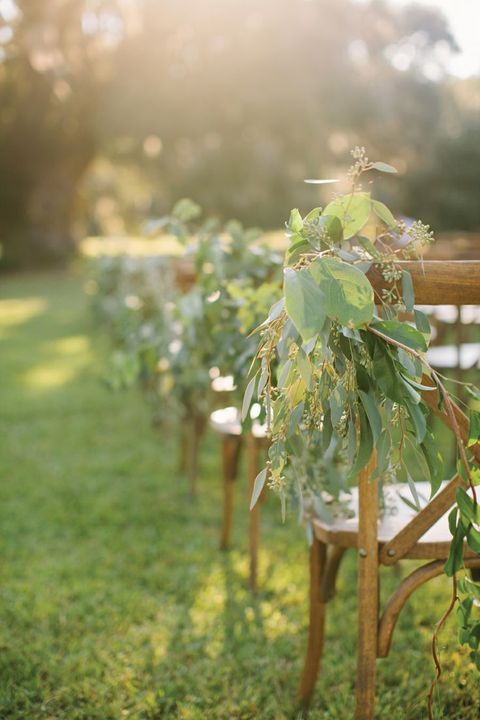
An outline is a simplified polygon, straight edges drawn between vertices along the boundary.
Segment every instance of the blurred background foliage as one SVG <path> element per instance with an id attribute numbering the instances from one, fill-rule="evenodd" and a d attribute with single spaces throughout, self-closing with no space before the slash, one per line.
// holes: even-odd
<path id="1" fill-rule="evenodd" d="M 424 219 L 439 230 L 479 230 L 480 208 L 476 198 L 480 179 L 480 78 L 459 79 L 447 73 L 449 58 L 459 50 L 442 13 L 420 4 L 396 6 L 375 0 L 161 0 L 0 0 L 0 234 L 4 268 L 65 261 L 81 236 L 138 233 L 146 221 L 160 216 L 181 196 L 191 196 L 211 214 L 277 229 L 293 205 L 303 209 L 319 203 L 319 189 L 302 183 L 304 178 L 331 176 L 348 161 L 348 150 L 356 144 L 366 145 L 371 156 L 394 164 L 402 174 L 384 185 L 384 198 L 395 210 Z"/>

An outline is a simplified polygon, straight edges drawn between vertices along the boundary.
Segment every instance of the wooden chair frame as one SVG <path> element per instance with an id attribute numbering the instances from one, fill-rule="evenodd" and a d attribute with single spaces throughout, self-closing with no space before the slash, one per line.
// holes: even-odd
<path id="1" fill-rule="evenodd" d="M 250 502 L 256 477 L 261 468 L 261 460 L 269 441 L 263 437 L 257 437 L 249 432 L 243 435 L 223 434 L 222 439 L 223 495 L 223 510 L 220 543 L 220 549 L 226 551 L 230 545 L 234 505 L 234 485 L 238 477 L 239 460 L 242 449 L 246 444 L 246 450 L 248 489 L 248 505 Z M 256 592 L 258 588 L 258 558 L 260 538 L 260 523 L 261 505 L 266 495 L 263 491 L 258 501 L 249 514 L 248 538 L 249 546 L 249 587 L 252 592 Z"/>
<path id="2" fill-rule="evenodd" d="M 388 655 L 397 618 L 412 592 L 430 579 L 442 573 L 445 560 L 448 555 L 449 543 L 420 544 L 419 540 L 448 510 L 454 503 L 456 489 L 463 480 L 457 475 L 399 532 L 388 542 L 381 544 L 378 538 L 378 522 L 379 516 L 377 480 L 372 478 L 376 460 L 375 451 L 358 479 L 359 506 L 358 513 L 358 532 L 349 538 L 329 534 L 319 524 L 315 524 L 315 536 L 310 552 L 310 619 L 307 650 L 300 687 L 300 700 L 304 708 L 308 708 L 320 666 L 324 643 L 326 606 L 334 594 L 336 576 L 346 547 L 355 547 L 358 555 L 358 634 L 355 720 L 373 720 L 376 678 L 376 658 Z M 427 261 L 423 263 L 407 262 L 401 264 L 412 273 L 416 299 L 419 304 L 480 304 L 480 261 Z M 379 571 L 381 565 L 390 566 L 405 558 L 431 559 L 429 563 L 418 568 L 403 580 L 380 612 L 379 599 Z M 447 412 L 438 410 L 438 390 L 422 392 L 423 398 L 436 415 L 453 431 L 452 421 Z M 468 438 L 468 420 L 458 406 L 453 405 L 455 420 L 463 442 Z M 480 568 L 480 557 L 467 550 L 465 556 L 465 568 Z M 387 284 L 375 269 L 368 274 L 376 292 Z M 480 463 L 480 443 L 472 448 L 476 462 Z M 428 376 L 424 376 L 421 383 L 436 386 Z"/>

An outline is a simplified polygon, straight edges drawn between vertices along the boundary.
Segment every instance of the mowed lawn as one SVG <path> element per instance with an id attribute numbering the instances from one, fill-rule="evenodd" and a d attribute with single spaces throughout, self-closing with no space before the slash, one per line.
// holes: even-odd
<path id="1" fill-rule="evenodd" d="M 138 390 L 113 395 L 100 381 L 108 354 L 108 340 L 90 319 L 79 276 L 66 274 L 42 274 L 0 279 L 0 719 L 33 720 L 209 719 L 276 720 L 298 717 L 295 698 L 306 638 L 307 550 L 303 533 L 292 516 L 282 527 L 277 500 L 270 497 L 263 513 L 260 590 L 255 598 L 247 590 L 246 524 L 247 520 L 245 481 L 238 484 L 233 551 L 222 555 L 217 548 L 221 505 L 220 470 L 217 438 L 208 436 L 202 455 L 200 497 L 195 504 L 186 498 L 186 481 L 177 471 L 176 437 L 152 426 L 149 407 Z M 379 662 L 378 718 L 409 720 L 426 718 L 425 698 L 434 671 L 428 648 L 433 627 L 449 601 L 450 589 L 447 579 L 440 578 L 417 593 L 402 613 L 390 658 Z M 338 595 L 331 605 L 324 667 L 310 716 L 314 720 L 349 720 L 353 717 L 356 595 L 355 560 L 350 554 L 341 571 Z M 480 715 L 480 682 L 468 659 L 468 651 L 457 646 L 455 619 L 441 633 L 440 646 L 444 672 L 436 696 L 437 718 L 477 720 Z M 383 591 L 390 589 L 398 578 L 386 571 Z"/>

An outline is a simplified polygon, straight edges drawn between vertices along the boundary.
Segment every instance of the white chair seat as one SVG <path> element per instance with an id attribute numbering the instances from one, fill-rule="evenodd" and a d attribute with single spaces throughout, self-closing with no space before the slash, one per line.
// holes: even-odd
<path id="1" fill-rule="evenodd" d="M 211 384 L 212 389 L 214 392 L 221 393 L 233 392 L 236 388 L 233 376 L 220 376 L 215 378 L 214 378 Z"/>
<path id="2" fill-rule="evenodd" d="M 217 433 L 238 436 L 242 434 L 242 429 L 240 411 L 235 407 L 231 406 L 216 410 L 210 414 L 210 425 Z M 261 439 L 266 438 L 267 434 L 267 429 L 265 424 L 254 421 L 252 427 L 252 433 L 256 438 Z"/>
<path id="3" fill-rule="evenodd" d="M 413 502 L 408 485 L 404 484 L 393 484 L 386 487 L 384 492 L 385 502 L 385 508 L 382 512 L 378 525 L 378 541 L 381 546 L 391 541 L 418 513 L 401 499 L 402 494 L 408 501 Z M 341 515 L 335 516 L 331 523 L 317 518 L 314 522 L 315 535 L 322 541 L 347 547 L 357 547 L 358 541 L 358 488 L 354 486 L 350 495 L 344 493 L 340 499 L 346 504 L 346 509 L 352 513 L 352 517 L 346 517 Z M 423 558 L 448 557 L 451 535 L 448 524 L 448 511 L 418 540 L 414 549 L 405 556 L 412 558 Z M 426 482 L 416 482 L 416 487 L 421 507 L 427 506 L 430 495 L 430 484 Z M 466 556 L 475 555 L 467 550 Z"/>
<path id="4" fill-rule="evenodd" d="M 440 368 L 459 368 L 463 370 L 467 370 L 479 365 L 480 361 L 480 343 L 464 343 L 459 346 L 453 345 L 449 345 L 433 347 L 428 350 L 426 356 L 428 361 L 433 367 Z"/>

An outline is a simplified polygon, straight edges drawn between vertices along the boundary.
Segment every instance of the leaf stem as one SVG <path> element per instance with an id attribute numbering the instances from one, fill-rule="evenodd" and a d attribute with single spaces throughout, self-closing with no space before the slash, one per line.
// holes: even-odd
<path id="1" fill-rule="evenodd" d="M 436 673 L 431 685 L 427 698 L 428 720 L 433 720 L 433 693 L 442 673 L 442 669 L 437 652 L 437 640 L 438 634 L 452 612 L 458 599 L 457 592 L 457 584 L 456 575 L 454 574 L 452 578 L 452 596 L 448 607 L 436 625 L 434 631 L 432 638 L 431 645 L 432 656 L 434 661 Z"/>

